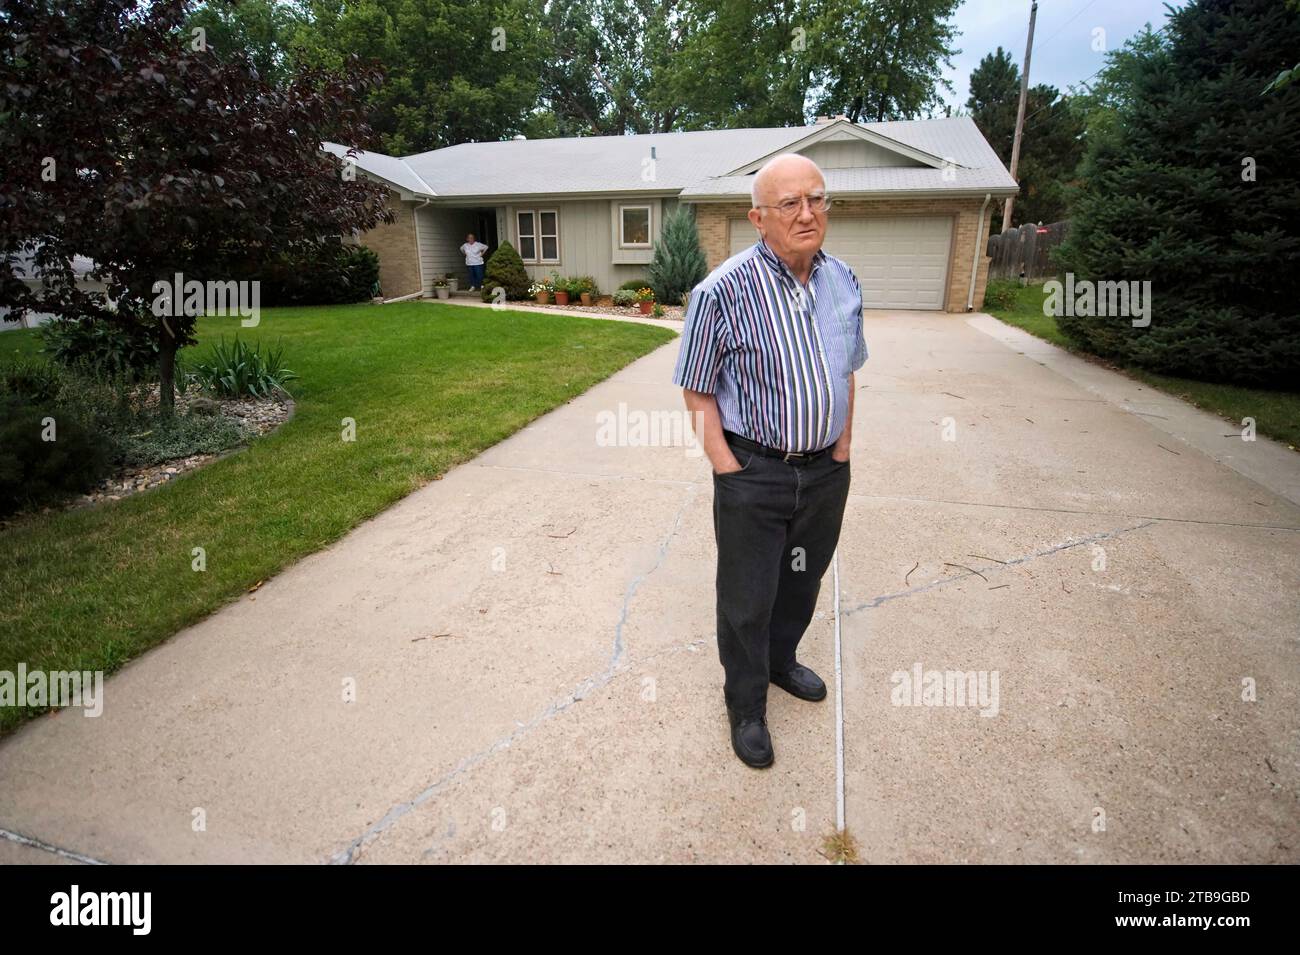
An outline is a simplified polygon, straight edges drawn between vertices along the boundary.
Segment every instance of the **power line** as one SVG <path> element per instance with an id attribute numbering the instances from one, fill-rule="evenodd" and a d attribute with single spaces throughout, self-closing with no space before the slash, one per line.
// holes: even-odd
<path id="1" fill-rule="evenodd" d="M 1096 2 L 1096 0 L 1090 0 L 1072 16 L 1063 23 L 1055 32 L 1039 45 L 1039 50 L 1047 45 L 1057 36 L 1063 31 L 1065 27 L 1084 12 Z"/>
<path id="2" fill-rule="evenodd" d="M 1067 91 L 1073 93 L 1076 88 L 1082 86 L 1105 70 L 1110 64 L 1105 63 L 1097 71 L 1082 80 L 1078 81 L 1067 86 Z M 1050 103 L 1038 108 L 1025 119 L 1026 126 L 1029 120 L 1044 110 L 1058 104 L 1060 101 L 1056 103 Z M 1154 31 L 1153 35 L 1157 35 L 1163 32 L 1170 25 L 1167 23 L 1159 29 Z"/>

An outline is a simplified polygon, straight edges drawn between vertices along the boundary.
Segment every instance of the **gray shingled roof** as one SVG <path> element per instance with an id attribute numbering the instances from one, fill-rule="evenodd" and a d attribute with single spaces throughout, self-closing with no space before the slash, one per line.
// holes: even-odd
<path id="1" fill-rule="evenodd" d="M 429 196 L 434 194 L 430 188 L 410 167 L 404 159 L 381 153 L 362 150 L 357 150 L 355 158 L 358 168 L 387 180 L 412 193 L 419 195 Z M 322 147 L 342 159 L 347 154 L 347 147 L 338 144 L 326 142 Z"/>
<path id="2" fill-rule="evenodd" d="M 726 173 L 791 145 L 819 130 L 817 126 L 665 133 L 633 136 L 584 137 L 460 144 L 400 159 L 373 152 L 359 153 L 357 165 L 418 195 L 433 195 L 441 198 L 578 193 L 663 191 L 701 199 L 749 194 L 749 177 L 726 177 Z M 1015 183 L 969 117 L 862 124 L 863 128 L 940 158 L 950 158 L 959 166 L 947 180 L 940 169 L 907 166 L 828 171 L 828 190 L 833 193 L 918 191 L 935 192 L 978 190 L 1015 191 Z M 654 147 L 655 155 L 654 180 L 643 179 L 644 162 Z M 339 156 L 345 149 L 328 143 L 325 147 Z"/>

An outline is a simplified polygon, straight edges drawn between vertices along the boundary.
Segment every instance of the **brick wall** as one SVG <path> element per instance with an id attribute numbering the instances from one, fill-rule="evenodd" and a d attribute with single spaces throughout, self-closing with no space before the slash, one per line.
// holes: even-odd
<path id="1" fill-rule="evenodd" d="M 945 215 L 955 217 L 954 238 L 950 253 L 945 311 L 964 312 L 969 285 L 972 257 L 977 239 L 976 230 L 983 197 L 976 199 L 906 199 L 837 201 L 830 212 L 830 217 L 851 216 Z M 730 252 L 729 219 L 746 217 L 750 207 L 749 201 L 729 203 L 698 203 L 695 208 L 701 244 L 711 270 L 727 258 Z M 978 238 L 980 252 L 974 303 L 975 310 L 982 308 L 990 258 L 985 254 L 992 204 L 986 209 L 982 234 Z"/>
<path id="2" fill-rule="evenodd" d="M 389 192 L 389 204 L 398 218 L 392 223 L 384 223 L 360 236 L 358 242 L 376 252 L 379 257 L 379 275 L 382 297 L 393 298 L 421 291 L 414 213 L 414 204 L 401 201 L 395 192 Z"/>

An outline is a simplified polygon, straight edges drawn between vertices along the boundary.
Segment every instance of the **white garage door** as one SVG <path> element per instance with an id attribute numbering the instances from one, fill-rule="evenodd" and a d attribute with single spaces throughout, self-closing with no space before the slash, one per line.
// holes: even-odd
<path id="1" fill-rule="evenodd" d="M 824 250 L 846 262 L 856 274 L 863 289 L 864 304 L 868 308 L 908 309 L 943 309 L 945 302 L 946 283 L 952 236 L 952 219 L 948 217 L 841 217 L 831 216 Z M 758 238 L 753 227 L 746 219 L 732 219 L 730 226 L 730 242 L 733 255 L 752 244 Z"/>

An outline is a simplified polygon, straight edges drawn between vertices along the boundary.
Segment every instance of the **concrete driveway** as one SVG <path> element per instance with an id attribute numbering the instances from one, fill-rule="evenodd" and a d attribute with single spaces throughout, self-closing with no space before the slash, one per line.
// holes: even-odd
<path id="1" fill-rule="evenodd" d="M 773 688 L 769 711 L 777 762 L 764 772 L 745 768 L 730 751 L 713 631 L 711 481 L 707 461 L 680 446 L 646 446 L 682 403 L 669 380 L 677 346 L 667 345 L 130 665 L 107 682 L 103 717 L 66 711 L 32 722 L 0 747 L 0 862 L 820 862 L 841 798 L 862 862 L 1292 862 L 1299 861 L 1300 457 L 1268 441 L 1243 442 L 1230 426 L 983 317 L 872 313 L 867 320 L 871 357 L 859 382 L 851 495 L 838 562 L 839 595 L 829 579 L 800 657 L 834 684 L 838 629 L 843 695 L 810 705 Z"/>

